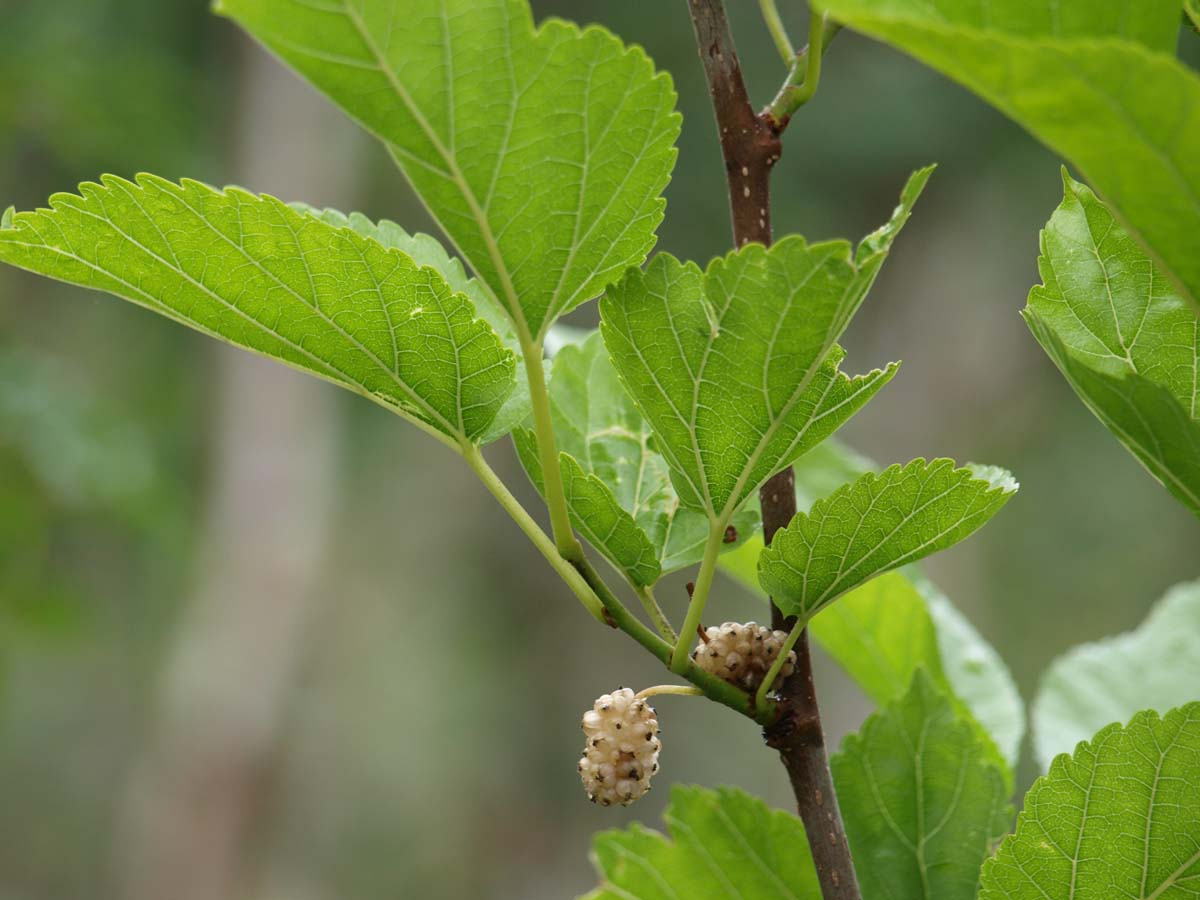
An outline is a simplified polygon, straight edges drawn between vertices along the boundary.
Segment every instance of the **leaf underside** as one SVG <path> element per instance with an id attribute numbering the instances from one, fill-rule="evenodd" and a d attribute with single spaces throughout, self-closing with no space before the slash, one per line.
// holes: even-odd
<path id="1" fill-rule="evenodd" d="M 979 528 L 1009 500 L 1017 486 L 1003 470 L 984 468 L 955 468 L 951 459 L 917 460 L 903 466 L 895 465 L 878 474 L 868 473 L 813 505 L 810 512 L 798 514 L 763 553 L 759 562 L 759 581 L 780 608 L 790 615 L 809 618 L 842 594 L 882 572 L 912 562 L 959 542 Z"/>
<path id="2" fill-rule="evenodd" d="M 1064 199 L 1042 232 L 1039 268 L 1044 283 L 1032 289 L 1024 314 L 1032 332 L 1090 410 L 1121 440 L 1147 470 L 1194 513 L 1200 517 L 1200 319 L 1161 270 L 1120 226 L 1108 208 L 1087 188 L 1064 174 Z"/>
<path id="3" fill-rule="evenodd" d="M 1090 742 L 1080 744 L 1071 756 L 1061 755 L 1027 794 L 1016 828 L 982 870 L 980 900 L 1044 900 L 1048 897 L 1103 898 L 1127 897 L 1142 900 L 1184 900 L 1200 895 L 1200 704 L 1195 702 L 1162 715 L 1152 711 L 1138 712 L 1126 727 L 1115 723 L 1099 732 Z"/>
<path id="4" fill-rule="evenodd" d="M 993 0 L 985 5 L 972 0 L 823 0 L 821 6 L 854 29 L 894 44 L 973 90 L 1076 165 L 1112 207 L 1128 230 L 1175 283 L 1182 297 L 1200 311 L 1200 256 L 1195 245 L 1200 231 L 1200 77 L 1173 56 L 1180 26 L 1179 0 L 1082 0 L 1068 4 L 1031 4 L 1025 0 Z"/>
<path id="5" fill-rule="evenodd" d="M 894 366 L 852 379 L 837 371 L 843 353 L 835 343 L 865 296 L 931 171 L 925 168 L 911 177 L 891 222 L 861 243 L 856 254 L 845 240 L 810 245 L 795 235 L 766 248 L 754 243 L 711 262 L 706 272 L 661 253 L 644 272 L 633 268 L 601 300 L 601 331 L 617 371 L 652 429 L 681 502 L 715 522 L 725 521 L 769 476 L 830 435 L 894 375 Z"/>
<path id="6" fill-rule="evenodd" d="M 1171 709 L 1200 697 L 1200 656 L 1195 649 L 1200 632 L 1200 581 L 1176 585 L 1161 599 L 1138 629 L 1112 638 L 1077 646 L 1053 662 L 1044 675 L 1032 710 L 1034 751 L 1043 771 L 1059 753 L 1067 752 L 1109 723 L 1128 721 L 1140 708 Z"/>
<path id="7" fill-rule="evenodd" d="M 531 408 L 529 388 L 522 351 L 511 321 L 499 303 L 480 280 L 468 276 L 461 261 L 447 252 L 444 246 L 434 237 L 421 233 L 410 233 L 396 223 L 389 220 L 373 221 L 360 213 L 354 212 L 348 215 L 333 209 L 318 210 L 306 204 L 292 203 L 293 208 L 310 214 L 335 227 L 348 228 L 411 257 L 418 265 L 431 267 L 441 275 L 452 290 L 466 295 L 474 307 L 477 315 L 489 324 L 516 359 L 515 387 L 484 434 L 477 440 L 481 444 L 488 444 L 507 434 L 529 417 Z"/>
<path id="8" fill-rule="evenodd" d="M 587 539 L 636 584 L 651 586 L 661 574 L 700 562 L 709 529 L 705 517 L 681 505 L 673 489 L 665 461 L 654 449 L 653 434 L 622 386 L 598 333 L 593 332 L 585 341 L 563 347 L 555 357 L 550 382 L 551 415 L 557 438 L 566 494 L 573 521 Z M 541 471 L 534 434 L 525 428 L 513 434 L 520 459 L 536 485 L 541 489 Z M 729 549 L 754 533 L 759 524 L 756 510 L 747 508 L 734 517 L 738 540 L 729 544 Z"/>
<path id="9" fill-rule="evenodd" d="M 135 183 L 111 176 L 80 186 L 80 195 L 56 194 L 49 209 L 16 214 L 0 233 L 0 260 L 59 280 L 115 294 L 198 330 L 319 376 L 375 400 L 452 444 L 483 439 L 514 386 L 515 359 L 462 293 L 453 293 L 439 273 L 350 229 L 334 227 L 270 197 L 230 188 L 222 192 L 190 180 L 177 184 L 142 174 Z"/>
<path id="10" fill-rule="evenodd" d="M 674 112 L 675 94 L 669 76 L 657 72 L 640 47 L 628 48 L 601 27 L 578 28 L 555 19 L 535 28 L 527 0 L 222 0 L 217 6 L 300 73 L 385 144 L 434 217 L 475 271 L 505 306 L 520 332 L 539 340 L 557 316 L 594 297 L 629 266 L 641 264 L 652 247 L 665 204 L 661 197 L 673 167 L 680 117 Z"/>
<path id="11" fill-rule="evenodd" d="M 971 722 L 958 718 L 954 701 L 920 670 L 907 693 L 869 718 L 857 734 L 848 736 L 841 751 L 830 762 L 864 900 L 890 900 L 898 897 L 925 900 L 975 900 L 981 864 L 1008 826 L 1011 816 L 1005 780 Z"/>

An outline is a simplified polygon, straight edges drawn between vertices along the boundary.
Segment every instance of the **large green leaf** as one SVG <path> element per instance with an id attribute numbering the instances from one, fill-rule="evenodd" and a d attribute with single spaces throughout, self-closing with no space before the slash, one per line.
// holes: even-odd
<path id="1" fill-rule="evenodd" d="M 955 702 L 924 673 L 918 672 L 907 694 L 869 718 L 857 735 L 850 735 L 830 762 L 864 900 L 975 900 L 981 863 L 1007 829 L 1011 816 L 1004 777 L 972 723 L 957 716 Z"/>
<path id="2" fill-rule="evenodd" d="M 598 332 L 581 343 L 563 347 L 554 358 L 550 386 L 551 413 L 558 446 L 571 517 L 584 536 L 638 585 L 651 585 L 662 574 L 700 561 L 708 531 L 706 517 L 681 505 L 673 489 L 665 462 L 655 449 L 651 431 L 630 397 L 624 391 Z M 521 429 L 514 436 L 521 461 L 537 486 L 541 487 L 541 469 L 533 432 Z M 757 512 L 747 508 L 733 520 L 740 539 L 751 536 L 757 526 Z"/>
<path id="3" fill-rule="evenodd" d="M 1138 629 L 1106 640 L 1077 646 L 1052 664 L 1044 676 L 1032 710 L 1035 753 L 1044 770 L 1059 753 L 1068 752 L 1108 723 L 1127 721 L 1138 709 L 1169 709 L 1200 698 L 1200 581 L 1178 585 L 1165 595 Z"/>
<path id="4" fill-rule="evenodd" d="M 510 313 L 520 330 L 538 339 L 558 315 L 594 297 L 630 265 L 641 264 L 653 245 L 665 202 L 660 197 L 673 168 L 679 123 L 670 76 L 658 74 L 640 48 L 628 48 L 601 27 L 582 30 L 556 19 L 535 28 L 527 0 L 218 0 L 218 6 L 386 143 L 434 217 Z"/>
<path id="5" fill-rule="evenodd" d="M 1171 493 L 1200 516 L 1200 320 L 1159 268 L 1115 220 L 1109 209 L 1087 188 L 1064 173 L 1064 200 L 1042 232 L 1039 268 L 1044 283 L 1032 290 L 1024 313 L 1032 331 L 1087 406 Z M 1200 257 L 1200 230 L 1193 235 L 1194 252 Z"/>
<path id="6" fill-rule="evenodd" d="M 1026 726 L 1023 701 L 1003 660 L 956 607 L 913 564 L 879 576 L 854 589 L 816 615 L 809 624 L 811 636 L 831 655 L 877 705 L 883 705 L 906 693 L 917 670 L 922 669 L 965 704 L 967 709 L 996 745 L 1010 771 L 1016 764 Z M 875 467 L 834 439 L 825 442 L 794 463 L 798 510 L 806 511 L 820 498 Z M 740 547 L 720 559 L 721 568 L 766 600 L 767 595 L 759 583 L 757 563 L 763 548 L 761 535 L 755 535 Z"/>
<path id="7" fill-rule="evenodd" d="M 15 214 L 0 232 L 0 260 L 64 281 L 113 293 L 207 334 L 276 359 L 353 390 L 402 415 L 451 445 L 484 438 L 514 385 L 515 360 L 462 294 L 452 292 L 438 272 L 349 229 L 336 228 L 272 198 L 232 188 L 222 192 L 190 180 L 178 185 L 143 174 L 133 183 L 111 176 L 80 186 L 80 195 L 56 194 L 49 209 Z"/>
<path id="8" fill-rule="evenodd" d="M 820 892 L 802 821 L 792 814 L 768 808 L 762 801 L 734 788 L 722 788 L 712 791 L 694 787 L 675 786 L 664 818 L 671 837 L 634 825 L 625 830 L 602 832 L 594 838 L 593 859 L 603 882 L 587 898 L 591 900 L 673 900 L 726 897 L 750 900 L 819 900 Z"/>
<path id="9" fill-rule="evenodd" d="M 348 215 L 332 209 L 319 210 L 302 203 L 292 203 L 293 207 L 313 215 L 336 227 L 346 227 L 408 255 L 419 265 L 432 267 L 441 275 L 452 290 L 466 295 L 474 307 L 478 316 L 489 324 L 516 358 L 516 386 L 497 414 L 486 433 L 479 438 L 479 443 L 487 444 L 509 433 L 529 417 L 531 409 L 530 394 L 521 347 L 512 322 L 501 305 L 480 280 L 468 276 L 460 260 L 448 253 L 439 240 L 427 234 L 407 232 L 403 227 L 389 220 L 373 221 L 357 211 Z"/>
<path id="10" fill-rule="evenodd" d="M 1172 56 L 1181 18 L 1179 0 L 1078 0 L 1072 3 L 1032 4 L 1025 0 L 936 0 L 822 0 L 820 5 L 839 20 L 867 34 L 891 42 L 978 93 L 1080 169 L 1194 306 L 1200 309 L 1200 254 L 1196 250 L 1196 235 L 1200 233 L 1200 77 Z"/>
<path id="11" fill-rule="evenodd" d="M 895 366 L 850 380 L 837 370 L 842 353 L 836 341 L 867 292 L 931 171 L 927 168 L 913 175 L 889 224 L 861 243 L 856 254 L 845 240 L 808 245 L 799 235 L 785 238 L 768 249 L 754 243 L 711 262 L 706 272 L 661 253 L 644 272 L 633 268 L 601 301 L 602 333 L 618 372 L 653 430 L 682 503 L 716 522 L 727 521 L 737 507 L 774 473 L 833 432 L 891 378 Z"/>
<path id="12" fill-rule="evenodd" d="M 992 467 L 955 468 L 952 460 L 940 459 L 929 462 L 919 458 L 902 467 L 897 464 L 878 474 L 868 473 L 814 504 L 808 513 L 800 513 L 776 535 L 759 559 L 759 582 L 784 612 L 808 619 L 838 597 L 880 573 L 917 560 L 957 543 L 978 529 L 1006 503 L 1018 487 L 1008 473 Z"/>
<path id="13" fill-rule="evenodd" d="M 1139 712 L 1126 727 L 1116 724 L 1105 728 L 1088 743 L 1078 745 L 1073 756 L 1060 756 L 1028 793 L 1014 832 L 982 869 L 980 900 L 1017 900 L 1138 898 L 1142 900 L 1183 900 L 1200 894 L 1200 704 L 1194 703 L 1160 716 L 1152 711 Z"/>

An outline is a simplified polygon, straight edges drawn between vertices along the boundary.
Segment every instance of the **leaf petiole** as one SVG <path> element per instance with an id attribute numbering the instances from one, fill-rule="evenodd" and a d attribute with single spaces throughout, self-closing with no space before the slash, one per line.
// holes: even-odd
<path id="1" fill-rule="evenodd" d="M 796 52 L 792 44 L 777 8 L 775 0 L 759 0 L 760 9 L 764 20 L 779 53 L 785 65 L 792 66 L 795 60 Z"/>
<path id="2" fill-rule="evenodd" d="M 701 623 L 708 595 L 713 579 L 718 558 L 724 541 L 727 520 L 715 520 L 710 522 L 710 530 L 705 545 L 702 561 L 683 626 L 678 637 L 671 657 L 670 669 L 677 674 L 682 674 L 688 666 L 689 652 L 693 637 Z"/>
<path id="3" fill-rule="evenodd" d="M 542 470 L 545 498 L 551 521 L 551 528 L 558 554 L 571 562 L 580 562 L 583 558 L 582 546 L 574 534 L 570 521 L 551 415 L 549 395 L 545 377 L 542 344 L 522 334 L 520 340 L 530 392 L 531 405 L 539 459 Z"/>
<path id="4" fill-rule="evenodd" d="M 562 556 L 554 543 L 525 509 L 485 460 L 478 446 L 469 443 L 462 446 L 461 451 L 463 457 L 488 489 L 549 563 L 568 585 L 592 616 L 604 624 L 608 624 L 604 605 L 591 586 L 578 569 Z"/>
<path id="5" fill-rule="evenodd" d="M 666 616 L 655 598 L 652 587 L 648 586 L 633 585 L 634 590 L 642 604 L 647 614 L 658 631 L 667 642 L 673 645 L 677 642 L 678 637 Z"/>
<path id="6" fill-rule="evenodd" d="M 644 689 L 636 693 L 635 699 L 646 699 L 653 696 L 664 695 L 695 696 L 704 696 L 704 691 L 697 687 L 688 685 L 656 685 Z"/>
<path id="7" fill-rule="evenodd" d="M 819 85 L 823 55 L 832 39 L 841 29 L 841 24 L 827 20 L 823 14 L 813 11 L 810 15 L 809 45 L 794 55 L 788 77 L 764 113 L 781 129 L 794 112 L 813 98 Z"/>
<path id="8" fill-rule="evenodd" d="M 771 666 L 765 675 L 755 697 L 755 703 L 756 707 L 764 705 L 772 687 L 788 657 L 809 622 L 805 617 L 797 620 Z"/>

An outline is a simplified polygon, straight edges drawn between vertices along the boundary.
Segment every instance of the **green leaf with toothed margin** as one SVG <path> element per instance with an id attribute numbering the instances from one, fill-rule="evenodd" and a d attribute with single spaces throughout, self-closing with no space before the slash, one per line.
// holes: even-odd
<path id="1" fill-rule="evenodd" d="M 636 584 L 651 586 L 661 574 L 700 562 L 707 533 L 707 519 L 681 505 L 672 487 L 666 463 L 654 448 L 653 434 L 633 402 L 623 389 L 598 332 L 593 332 L 585 341 L 563 347 L 555 357 L 549 387 L 552 419 L 560 452 L 567 499 L 573 521 L 587 539 Z M 520 458 L 534 483 L 541 489 L 541 471 L 534 434 L 522 428 L 513 434 Z M 754 533 L 759 523 L 756 509 L 741 510 L 733 520 L 738 539 L 726 546 L 729 550 Z"/>
<path id="2" fill-rule="evenodd" d="M 1054 661 L 1044 674 L 1032 709 L 1033 741 L 1036 760 L 1045 771 L 1059 753 L 1068 752 L 1104 726 L 1117 721 L 1127 721 L 1137 710 L 1148 708 L 1169 709 L 1200 697 L 1200 655 L 1195 650 L 1200 641 L 1200 580 L 1175 586 L 1157 603 L 1143 623 L 1133 631 L 1096 642 L 1078 645 Z"/>
<path id="3" fill-rule="evenodd" d="M 759 558 L 759 581 L 780 608 L 789 615 L 810 618 L 838 597 L 880 573 L 916 561 L 968 537 L 996 513 L 1018 489 L 1008 472 L 992 467 L 955 468 L 952 459 L 916 460 L 903 466 L 893 465 L 879 474 L 867 473 L 814 504 L 808 513 L 799 513 L 776 536 Z"/>
<path id="4" fill-rule="evenodd" d="M 822 0 L 817 5 L 849 27 L 893 44 L 977 93 L 1079 169 L 1113 208 L 1128 231 L 1176 284 L 1182 298 L 1200 312 L 1200 256 L 1195 245 L 1200 229 L 1200 76 L 1174 56 L 1180 28 L 1180 0 L 1073 0 L 1069 3 L 1034 3 L 1022 0 Z"/>
<path id="5" fill-rule="evenodd" d="M 599 833 L 593 840 L 592 858 L 601 880 L 600 886 L 586 896 L 586 900 L 679 900 L 683 898 L 743 898 L 757 900 L 819 900 L 820 892 L 802 821 L 790 813 L 769 808 L 760 800 L 734 788 L 723 787 L 713 790 L 677 785 L 672 788 L 670 803 L 663 815 L 669 836 L 637 825 Z"/>
<path id="6" fill-rule="evenodd" d="M 923 169 L 911 177 L 891 221 L 853 250 L 848 242 L 839 240 L 809 245 L 801 236 L 788 236 L 768 249 L 753 243 L 711 262 L 706 272 L 661 253 L 644 271 L 633 269 L 601 299 L 601 331 L 617 371 L 652 429 L 682 503 L 720 525 L 773 474 L 835 431 L 894 375 L 895 366 L 851 379 L 837 370 L 844 352 L 835 343 L 860 305 L 932 169 Z"/>
<path id="7" fill-rule="evenodd" d="M 906 692 L 917 669 L 923 668 L 961 701 L 998 748 L 1010 774 L 1018 759 L 1025 728 L 1025 708 L 1005 662 L 959 610 L 922 574 L 917 564 L 877 576 L 828 605 L 809 622 L 810 636 L 832 657 L 877 705 L 885 704 Z M 833 439 L 826 441 L 794 463 L 798 510 L 806 512 L 813 503 L 875 467 L 871 462 Z M 757 563 L 764 546 L 758 533 L 740 547 L 721 557 L 720 568 L 767 601 L 767 595 L 759 583 Z"/>
<path id="8" fill-rule="evenodd" d="M 1061 755 L 1053 763 L 1048 774 L 1036 782 L 1027 795 L 1014 831 L 982 868 L 980 900 L 1040 900 L 1072 897 L 1078 900 L 1137 898 L 1144 900 L 1186 900 L 1200 896 L 1200 703 L 1191 703 L 1162 715 L 1150 710 L 1137 713 L 1127 725 L 1113 724 L 1103 729 L 1088 742 L 1079 744 L 1071 756 Z"/>
<path id="9" fill-rule="evenodd" d="M 580 28 L 556 19 L 535 27 L 527 0 L 220 0 L 217 6 L 388 145 L 399 166 L 464 258 L 506 307 L 520 331 L 539 339 L 559 315 L 596 296 L 629 266 L 640 264 L 653 246 L 665 205 L 661 197 L 674 165 L 680 123 L 670 76 L 657 72 L 641 48 L 627 47 L 601 27 Z"/>
<path id="10" fill-rule="evenodd" d="M 516 359 L 516 386 L 502 406 L 486 433 L 477 442 L 486 445 L 509 433 L 529 417 L 531 410 L 531 401 L 521 348 L 512 323 L 499 303 L 482 282 L 468 276 L 461 261 L 448 253 L 439 240 L 427 234 L 408 232 L 396 223 L 389 220 L 373 221 L 357 211 L 348 215 L 332 209 L 319 210 L 302 203 L 292 203 L 293 208 L 310 214 L 335 227 L 348 227 L 363 235 L 408 255 L 419 265 L 432 267 L 445 279 L 451 290 L 465 294 L 474 306 L 477 315 L 489 324 Z"/>
<path id="11" fill-rule="evenodd" d="M 1044 283 L 1031 289 L 1024 315 L 1032 332 L 1083 401 L 1158 481 L 1195 514 L 1200 516 L 1200 319 L 1161 270 L 1120 226 L 1109 209 L 1087 188 L 1063 172 L 1065 198 L 1042 232 L 1039 270 Z"/>
<path id="12" fill-rule="evenodd" d="M 956 702 L 919 669 L 907 693 L 868 718 L 858 733 L 849 736 L 830 762 L 863 899 L 975 900 L 980 866 L 1008 827 L 1012 814 L 1005 779 L 972 722 L 959 716 Z"/>
<path id="13" fill-rule="evenodd" d="M 368 397 L 452 445 L 483 438 L 514 386 L 515 359 L 462 293 L 454 293 L 436 271 L 349 229 L 334 227 L 275 199 L 232 188 L 220 191 L 190 180 L 177 184 L 143 174 L 134 183 L 110 176 L 80 186 L 80 195 L 56 194 L 49 209 L 17 213 L 0 233 L 0 261 L 67 282 L 112 293 L 200 331 L 316 375 Z"/>

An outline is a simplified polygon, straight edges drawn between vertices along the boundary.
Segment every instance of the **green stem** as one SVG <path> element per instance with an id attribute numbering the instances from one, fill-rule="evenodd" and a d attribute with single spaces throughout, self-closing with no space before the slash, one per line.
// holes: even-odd
<path id="1" fill-rule="evenodd" d="M 683 674 L 689 662 L 689 652 L 701 622 L 707 598 L 713 579 L 718 557 L 724 541 L 726 525 L 726 521 L 710 521 L 710 530 L 704 549 L 701 565 L 683 625 L 673 651 L 670 667 L 675 674 Z"/>
<path id="2" fill-rule="evenodd" d="M 778 51 L 785 65 L 791 66 L 795 57 L 795 52 L 779 13 L 774 0 L 760 0 L 759 4 L 762 15 Z"/>
<path id="3" fill-rule="evenodd" d="M 616 627 L 625 632 L 665 665 L 670 662 L 672 650 L 671 645 L 636 618 L 613 594 L 586 558 L 582 556 L 579 563 L 573 563 L 560 556 L 553 542 L 506 487 L 475 445 L 467 443 L 460 448 L 463 457 L 485 485 L 594 617 L 604 624 Z M 711 699 L 755 720 L 765 726 L 771 724 L 777 716 L 775 704 L 755 705 L 752 698 L 743 690 L 691 664 L 689 659 L 687 668 L 681 674 Z"/>
<path id="4" fill-rule="evenodd" d="M 669 665 L 672 657 L 672 646 L 652 631 L 615 598 L 586 558 L 580 565 L 580 573 L 601 599 L 610 618 L 610 623 L 626 633 L 665 665 Z M 700 668 L 685 657 L 686 665 L 680 675 L 703 691 L 706 696 L 766 726 L 774 722 L 779 714 L 774 702 L 756 706 L 751 696 L 743 690 Z"/>
<path id="5" fill-rule="evenodd" d="M 703 696 L 703 691 L 695 686 L 669 685 L 657 685 L 641 690 L 635 694 L 635 699 L 645 699 L 653 696 L 664 695 L 697 696 Z"/>
<path id="6" fill-rule="evenodd" d="M 542 342 L 522 337 L 521 342 L 530 394 L 536 439 L 544 486 L 544 495 L 550 517 L 552 533 L 559 555 L 572 562 L 583 560 L 582 548 L 571 527 L 551 415 L 549 396 L 544 375 Z"/>
<path id="7" fill-rule="evenodd" d="M 786 661 L 807 625 L 807 618 L 798 618 L 783 645 L 780 652 L 765 675 L 756 695 L 755 702 L 757 707 L 764 705 L 771 688 L 776 680 Z"/>
<path id="8" fill-rule="evenodd" d="M 604 605 L 592 587 L 572 563 L 563 557 L 554 543 L 507 488 L 497 474 L 485 461 L 479 448 L 473 444 L 467 443 L 461 447 L 462 455 L 484 484 L 593 616 L 600 622 L 607 624 Z"/>
<path id="9" fill-rule="evenodd" d="M 677 635 L 655 598 L 652 587 L 635 585 L 634 589 L 650 619 L 664 639 L 673 645 L 677 640 Z"/>
<path id="10" fill-rule="evenodd" d="M 810 12 L 809 44 L 795 56 L 787 79 L 765 112 L 779 127 L 783 127 L 794 112 L 812 99 L 818 88 L 820 81 L 823 55 L 829 43 L 841 28 L 840 24 L 827 21 L 822 13 Z"/>

